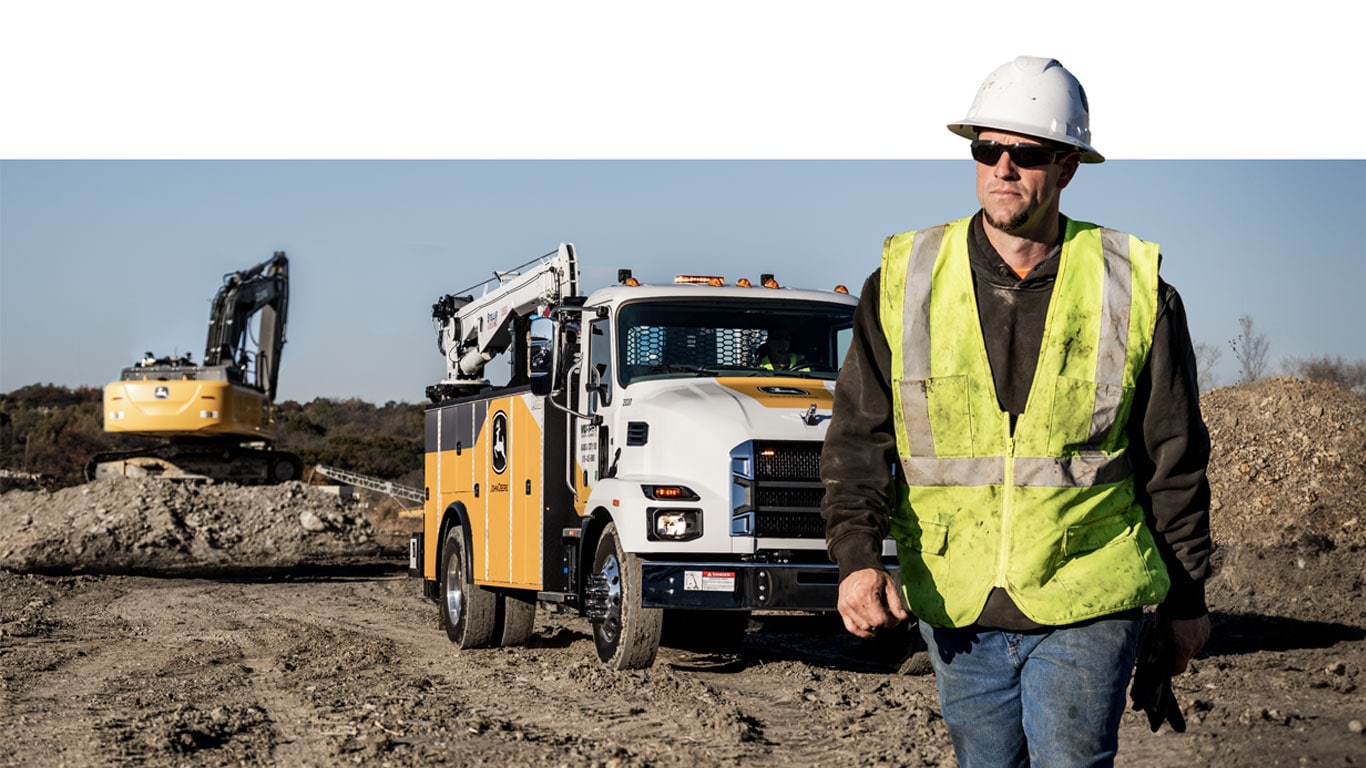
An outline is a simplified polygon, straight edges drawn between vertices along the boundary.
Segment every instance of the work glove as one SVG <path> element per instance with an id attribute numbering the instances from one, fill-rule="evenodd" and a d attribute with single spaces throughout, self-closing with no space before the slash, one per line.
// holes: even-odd
<path id="1" fill-rule="evenodd" d="M 1163 722 L 1167 722 L 1175 733 L 1184 733 L 1186 726 L 1185 719 L 1172 689 L 1172 663 L 1162 631 L 1161 622 L 1156 618 L 1146 618 L 1143 623 L 1139 637 L 1137 658 L 1130 693 L 1134 711 L 1142 711 L 1146 714 L 1152 733 L 1159 730 Z"/>

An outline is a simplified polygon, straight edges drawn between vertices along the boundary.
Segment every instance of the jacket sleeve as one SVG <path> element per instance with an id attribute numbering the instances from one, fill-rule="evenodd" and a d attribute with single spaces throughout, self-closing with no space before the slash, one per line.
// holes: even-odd
<path id="1" fill-rule="evenodd" d="M 1196 362 L 1183 302 L 1174 288 L 1159 281 L 1159 309 L 1149 362 L 1138 379 L 1128 427 L 1137 501 L 1146 511 L 1147 523 L 1154 534 L 1173 585 L 1162 607 L 1173 618 L 1190 619 L 1206 615 L 1205 584 L 1210 572 L 1211 537 L 1209 516 L 1210 490 L 1206 472 L 1210 454 L 1210 440 L 1200 409 Z"/>
<path id="2" fill-rule="evenodd" d="M 882 567 L 882 543 L 889 529 L 891 505 L 895 502 L 894 466 L 896 451 L 891 388 L 891 352 L 879 322 L 880 272 L 874 272 L 865 282 L 855 314 L 852 340 L 836 384 L 832 414 L 821 456 L 821 476 L 825 491 L 822 504 L 829 557 L 839 565 L 840 579 L 857 570 Z"/>

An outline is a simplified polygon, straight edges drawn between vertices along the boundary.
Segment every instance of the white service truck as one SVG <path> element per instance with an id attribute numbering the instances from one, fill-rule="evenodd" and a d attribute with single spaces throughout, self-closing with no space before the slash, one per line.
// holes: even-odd
<path id="1" fill-rule="evenodd" d="M 819 463 L 838 369 L 849 342 L 856 299 L 841 287 L 831 291 L 782 288 L 769 276 L 729 285 L 720 277 L 683 275 L 666 285 L 644 285 L 622 269 L 617 284 L 580 296 L 576 250 L 564 243 L 557 250 L 435 303 L 432 315 L 448 375 L 426 391 L 424 526 L 410 541 L 410 574 L 423 580 L 424 594 L 437 602 L 448 637 L 460 648 L 523 644 L 531 637 L 536 607 L 575 611 L 589 619 L 600 660 L 617 669 L 652 665 L 664 631 L 739 640 L 753 611 L 834 611 L 838 572 L 825 553 Z M 484 377 L 484 365 L 506 351 L 512 358 L 507 384 L 492 387 Z M 890 543 L 884 558 L 894 568 Z"/>

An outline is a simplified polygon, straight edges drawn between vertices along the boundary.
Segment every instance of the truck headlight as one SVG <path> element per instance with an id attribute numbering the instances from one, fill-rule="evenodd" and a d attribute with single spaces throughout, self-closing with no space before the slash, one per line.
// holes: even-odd
<path id="1" fill-rule="evenodd" d="M 687 541 L 702 537 L 702 515 L 700 509 L 664 509 L 652 508 L 647 511 L 650 517 L 647 539 L 654 541 Z"/>

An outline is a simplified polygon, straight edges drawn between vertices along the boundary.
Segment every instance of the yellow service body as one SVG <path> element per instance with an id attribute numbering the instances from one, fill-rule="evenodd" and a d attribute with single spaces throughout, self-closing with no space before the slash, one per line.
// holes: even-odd
<path id="1" fill-rule="evenodd" d="M 429 410 L 427 417 L 427 445 L 425 471 L 429 493 L 424 510 L 424 537 L 427 542 L 439 542 L 446 509 L 462 509 L 471 535 L 472 579 L 482 585 L 537 590 L 544 589 L 544 454 L 544 401 L 527 391 L 498 397 L 445 404 Z M 438 546 L 424 547 L 422 569 L 424 579 L 438 580 Z"/>

